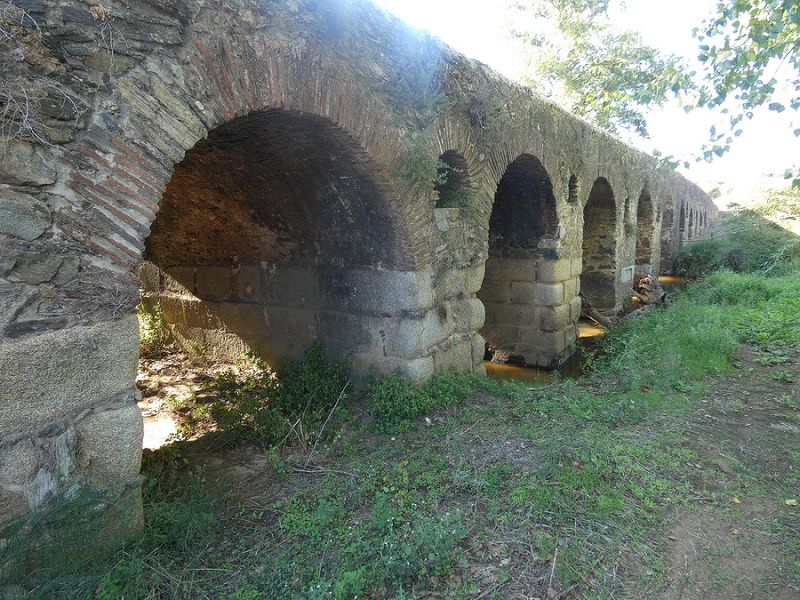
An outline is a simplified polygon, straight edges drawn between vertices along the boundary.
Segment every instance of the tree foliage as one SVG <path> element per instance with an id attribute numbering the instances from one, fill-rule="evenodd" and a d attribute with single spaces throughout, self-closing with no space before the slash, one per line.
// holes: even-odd
<path id="1" fill-rule="evenodd" d="M 711 145 L 705 152 L 707 158 L 723 154 L 729 149 L 734 137 L 741 135 L 741 121 L 753 118 L 755 108 L 766 106 L 769 110 L 780 113 L 790 109 L 797 112 L 800 108 L 800 4 L 795 0 L 717 0 L 716 15 L 694 31 L 700 45 L 698 58 L 706 66 L 703 83 L 699 90 L 696 106 L 718 108 L 729 116 L 728 127 L 719 133 L 714 127 L 711 132 Z M 800 187 L 800 174 L 788 172 L 787 176 L 793 176 L 795 185 Z M 794 128 L 794 135 L 800 137 L 800 128 Z"/>
<path id="2" fill-rule="evenodd" d="M 541 53 L 537 65 L 537 74 L 550 89 L 561 88 L 571 111 L 613 133 L 630 130 L 643 137 L 648 137 L 645 108 L 655 105 L 661 105 L 692 86 L 691 74 L 676 56 L 665 54 L 645 44 L 638 33 L 627 31 L 618 31 L 613 28 L 608 15 L 610 0 L 521 0 L 515 4 L 523 17 L 524 29 L 517 30 L 516 35 L 526 40 Z M 555 38 L 539 31 L 533 21 L 555 23 L 558 30 Z"/>
<path id="3" fill-rule="evenodd" d="M 550 89 L 560 88 L 564 91 L 569 109 L 610 132 L 631 131 L 645 138 L 647 134 L 645 114 L 648 107 L 660 106 L 677 97 L 686 110 L 702 108 L 714 109 L 728 117 L 725 126 L 711 127 L 708 144 L 702 149 L 702 157 L 709 160 L 726 153 L 742 131 L 742 122 L 753 117 L 755 108 L 764 107 L 774 112 L 800 111 L 800 3 L 796 0 L 717 0 L 714 15 L 694 30 L 698 45 L 699 72 L 695 72 L 679 57 L 663 53 L 646 45 L 637 33 L 616 30 L 609 16 L 612 0 L 515 0 L 525 26 L 517 33 L 542 54 L 537 63 L 537 74 Z M 531 23 L 553 22 L 557 30 L 555 39 L 543 33 Z M 800 173 L 787 173 L 795 178 L 795 185 L 800 185 Z M 800 137 L 800 126 L 793 132 Z"/>

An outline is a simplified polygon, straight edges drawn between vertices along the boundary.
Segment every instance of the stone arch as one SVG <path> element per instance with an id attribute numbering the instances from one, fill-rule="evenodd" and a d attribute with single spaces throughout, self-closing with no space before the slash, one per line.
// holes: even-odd
<path id="1" fill-rule="evenodd" d="M 483 282 L 477 296 L 483 303 L 486 313 L 485 325 L 481 333 L 494 360 L 501 362 L 510 360 L 521 363 L 546 366 L 559 363 L 565 351 L 565 330 L 570 323 L 569 306 L 564 314 L 564 281 L 570 278 L 569 261 L 558 263 L 556 253 L 559 225 L 552 180 L 540 160 L 531 154 L 521 154 L 508 165 L 497 186 L 489 223 L 488 257 Z M 562 274 L 564 263 L 567 273 Z"/>
<path id="2" fill-rule="evenodd" d="M 674 251 L 677 238 L 675 231 L 674 207 L 672 198 L 668 197 L 664 203 L 660 234 L 660 272 L 666 274 L 671 274 L 674 269 L 673 263 L 674 257 Z"/>
<path id="3" fill-rule="evenodd" d="M 690 206 L 688 212 L 687 235 L 687 239 L 690 240 L 694 239 L 695 235 L 695 208 Z"/>
<path id="4" fill-rule="evenodd" d="M 324 272 L 316 278 L 321 297 L 319 319 L 311 324 L 330 344 L 333 355 L 352 351 L 356 370 L 374 363 L 381 372 L 399 370 L 420 381 L 434 373 L 433 350 L 441 340 L 419 332 L 433 307 L 430 267 L 430 229 L 413 207 L 414 197 L 396 194 L 385 175 L 400 155 L 399 139 L 383 121 L 384 109 L 374 95 L 307 53 L 268 48 L 262 38 L 247 41 L 243 36 L 215 39 L 198 39 L 183 46 L 178 56 L 157 57 L 113 80 L 112 92 L 76 142 L 66 146 L 59 158 L 64 168 L 59 233 L 81 258 L 81 294 L 93 298 L 75 325 L 43 336 L 35 342 L 52 348 L 53 353 L 70 357 L 53 381 L 52 408 L 38 410 L 31 427 L 59 420 L 79 431 L 80 444 L 90 453 L 71 476 L 109 493 L 110 498 L 123 494 L 141 507 L 138 489 L 142 430 L 135 389 L 138 336 L 134 311 L 138 300 L 136 271 L 141 265 L 152 223 L 158 238 L 157 212 L 174 173 L 187 180 L 193 176 L 176 167 L 191 150 L 189 161 L 225 146 L 232 153 L 245 134 L 228 130 L 232 137 L 217 140 L 214 133 L 233 123 L 255 126 L 262 119 L 292 119 L 303 136 L 289 140 L 295 149 L 303 147 L 322 165 L 353 180 L 325 178 L 323 172 L 310 174 L 310 180 L 324 186 L 328 199 L 352 189 L 355 180 L 371 192 L 358 206 L 330 213 L 336 232 L 380 222 L 376 231 L 341 244 L 331 235 L 321 235 L 299 253 L 307 259 L 315 244 L 328 249 Z M 219 293 L 213 316 L 228 328 L 243 312 L 255 312 L 253 299 L 264 279 L 230 256 L 207 252 L 199 255 L 228 275 L 226 289 L 210 290 L 197 271 L 182 274 L 180 283 L 191 292 L 206 286 L 210 299 Z M 248 190 L 235 206 L 238 219 L 251 231 L 262 231 L 267 216 L 248 204 L 255 191 Z M 344 155 L 349 166 L 340 171 L 315 152 L 314 143 L 321 140 Z M 274 172 L 269 174 L 278 189 L 299 174 Z M 177 255 L 165 244 L 147 249 L 163 258 Z M 168 291 L 167 278 L 156 270 L 156 294 Z M 249 295 L 246 308 L 222 306 L 231 299 Z M 353 261 L 357 246 L 367 249 L 370 261 Z M 258 245 L 248 245 L 241 256 L 258 259 Z M 300 308 L 301 327 L 311 320 L 305 306 Z M 218 162 L 232 167 L 223 177 L 236 176 L 236 162 Z M 316 216 L 292 213 L 291 224 Z M 272 248 L 283 248 L 283 240 L 277 232 Z M 21 396 L 19 401 L 34 407 L 36 402 Z M 136 522 L 136 511 L 132 509 L 128 524 Z M 118 427 L 110 429 L 103 424 L 111 421 Z M 285 122 L 284 133 L 295 125 Z"/>
<path id="5" fill-rule="evenodd" d="M 596 309 L 608 311 L 614 310 L 616 302 L 617 261 L 616 257 L 617 213 L 615 197 L 612 187 L 607 179 L 600 177 L 594 182 L 583 211 L 582 271 L 580 279 L 580 288 L 582 293 Z"/>
<path id="6" fill-rule="evenodd" d="M 653 266 L 654 241 L 656 213 L 655 207 L 648 189 L 644 188 L 640 194 L 637 204 L 636 215 L 636 224 L 635 263 L 637 272 L 643 274 L 650 274 Z"/>
<path id="7" fill-rule="evenodd" d="M 391 314 L 405 302 L 410 310 L 425 309 L 425 298 L 392 298 L 392 271 L 405 260 L 386 204 L 390 191 L 378 167 L 350 136 L 322 117 L 285 110 L 267 110 L 236 118 L 210 132 L 176 166 L 145 244 L 145 301 L 158 304 L 174 335 L 185 344 L 233 359 L 251 349 L 272 360 L 298 359 L 310 344 L 319 339 L 333 358 L 351 355 L 363 371 L 372 363 L 378 363 L 396 352 L 380 351 L 367 333 L 375 324 L 371 313 Z"/>

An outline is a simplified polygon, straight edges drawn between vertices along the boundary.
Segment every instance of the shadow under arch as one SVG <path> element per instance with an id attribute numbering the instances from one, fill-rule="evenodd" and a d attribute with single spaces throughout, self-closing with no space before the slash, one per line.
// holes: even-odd
<path id="1" fill-rule="evenodd" d="M 637 219 L 635 251 L 635 263 L 637 275 L 651 275 L 653 267 L 654 239 L 656 215 L 654 204 L 648 189 L 644 188 L 640 194 L 637 204 Z"/>
<path id="2" fill-rule="evenodd" d="M 678 242 L 676 245 L 679 249 L 684 243 L 687 239 L 688 233 L 686 225 L 686 203 L 682 201 L 680 204 L 680 209 L 678 227 Z"/>
<path id="3" fill-rule="evenodd" d="M 600 177 L 593 184 L 583 212 L 582 272 L 580 279 L 581 292 L 597 310 L 612 311 L 616 306 L 617 261 L 616 257 L 617 231 L 616 203 L 613 190 L 607 179 Z"/>
<path id="4" fill-rule="evenodd" d="M 353 138 L 324 117 L 287 110 L 265 110 L 227 121 L 194 146 L 176 166 L 145 244 L 146 265 L 143 271 L 144 302 L 160 304 L 164 320 L 179 341 L 231 359 L 251 349 L 271 360 L 297 359 L 314 340 L 321 340 L 331 358 L 351 356 L 358 371 L 373 363 L 395 369 L 414 356 L 413 342 L 398 339 L 384 322 L 401 311 L 430 307 L 430 291 L 417 284 L 413 272 L 398 270 L 409 261 L 401 228 L 395 223 L 382 173 Z"/>
<path id="5" fill-rule="evenodd" d="M 552 299 L 537 272 L 543 260 L 554 259 L 559 227 L 556 202 L 550 177 L 539 159 L 529 154 L 522 154 L 509 164 L 497 187 L 489 221 L 488 258 L 483 282 L 477 296 L 483 303 L 486 313 L 485 325 L 481 332 L 486 341 L 488 353 L 495 362 L 511 361 L 547 367 L 557 361 L 564 350 L 563 344 L 552 343 L 557 325 L 549 313 L 563 303 L 563 295 Z"/>
<path id="6" fill-rule="evenodd" d="M 663 207 L 660 237 L 660 263 L 659 270 L 661 274 L 672 274 L 674 267 L 674 260 L 677 244 L 678 237 L 675 230 L 674 205 L 672 198 L 668 197 Z"/>

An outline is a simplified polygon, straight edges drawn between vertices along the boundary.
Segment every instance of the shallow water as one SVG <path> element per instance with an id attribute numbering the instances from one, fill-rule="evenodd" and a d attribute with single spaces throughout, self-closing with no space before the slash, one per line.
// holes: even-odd
<path id="1" fill-rule="evenodd" d="M 566 363 L 559 368 L 554 370 L 508 363 L 494 363 L 490 361 L 483 362 L 488 377 L 497 380 L 542 385 L 546 385 L 552 382 L 556 373 L 563 378 L 577 378 L 583 374 L 583 362 L 584 353 L 583 348 L 591 347 L 595 341 L 606 333 L 606 328 L 589 321 L 580 320 L 579 325 L 578 344 L 581 349 Z"/>
<path id="2" fill-rule="evenodd" d="M 686 285 L 687 281 L 685 277 L 673 275 L 659 275 L 658 279 L 664 288 L 671 287 L 682 287 Z"/>

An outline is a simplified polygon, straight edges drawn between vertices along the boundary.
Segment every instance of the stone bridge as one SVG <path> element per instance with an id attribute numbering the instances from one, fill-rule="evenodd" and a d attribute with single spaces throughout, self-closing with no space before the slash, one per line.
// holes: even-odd
<path id="1" fill-rule="evenodd" d="M 141 425 L 135 382 L 138 356 L 137 305 L 157 311 L 185 346 L 231 356 L 251 348 L 270 357 L 298 357 L 313 340 L 321 340 L 331 357 L 350 356 L 355 373 L 401 371 L 419 382 L 441 370 L 480 371 L 486 349 L 535 365 L 557 367 L 574 351 L 580 307 L 579 290 L 600 310 L 621 311 L 637 274 L 670 270 L 678 247 L 712 225 L 719 213 L 703 191 L 674 172 L 658 169 L 655 161 L 362 0 L 133 0 L 129 2 L 13 0 L 18 9 L 13 26 L 22 81 L 40 93 L 16 136 L 5 121 L 0 189 L 0 524 L 93 489 L 134 526 L 140 514 Z"/>

